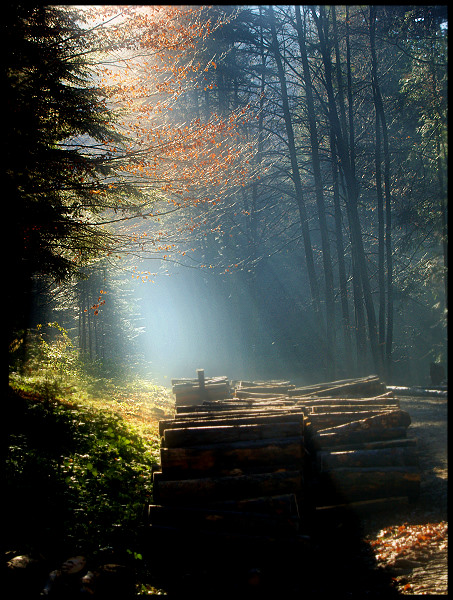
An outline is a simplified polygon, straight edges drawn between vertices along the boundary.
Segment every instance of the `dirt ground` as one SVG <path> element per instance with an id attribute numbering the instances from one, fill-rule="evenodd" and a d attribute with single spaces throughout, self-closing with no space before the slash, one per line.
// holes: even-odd
<path id="1" fill-rule="evenodd" d="M 408 437 L 416 437 L 421 469 L 421 490 L 419 499 L 413 504 L 398 501 L 387 509 L 363 516 L 362 520 L 364 533 L 374 552 L 379 567 L 390 573 L 394 584 L 399 594 L 431 595 L 448 593 L 448 566 L 447 562 L 448 544 L 447 489 L 448 479 L 447 444 L 447 399 L 427 397 L 400 397 L 400 406 L 410 414 L 412 422 L 408 430 Z"/>

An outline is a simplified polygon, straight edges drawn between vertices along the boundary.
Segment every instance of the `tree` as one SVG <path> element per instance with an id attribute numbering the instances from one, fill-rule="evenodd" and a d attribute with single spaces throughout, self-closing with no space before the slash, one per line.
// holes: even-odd
<path id="1" fill-rule="evenodd" d="M 185 12 L 168 6 L 168 14 L 142 14 L 137 7 L 130 14 L 134 27 L 130 28 L 126 9 L 117 27 L 111 21 L 117 8 L 106 8 L 105 27 L 87 23 L 91 15 L 60 6 L 29 7 L 8 5 L 2 25 L 7 43 L 4 77 L 7 110 L 6 135 L 10 142 L 4 168 L 11 213 L 8 311 L 13 315 L 9 340 L 14 339 L 14 331 L 25 327 L 30 309 L 32 281 L 35 277 L 47 278 L 60 283 L 83 274 L 83 268 L 101 257 L 138 252 L 161 256 L 170 246 L 162 231 L 150 237 L 137 226 L 137 220 L 155 216 L 156 220 L 185 206 L 207 203 L 215 205 L 218 200 L 200 195 L 200 189 L 207 180 L 220 184 L 223 173 L 229 170 L 227 176 L 243 177 L 244 169 L 236 173 L 237 153 L 226 140 L 227 120 L 212 117 L 203 123 L 199 118 L 183 126 L 168 120 L 155 127 L 149 121 L 150 113 L 159 112 L 183 91 L 178 86 L 190 70 L 199 71 L 190 62 L 190 49 L 210 24 L 185 18 Z M 127 59 L 129 70 L 133 64 L 133 48 L 159 53 L 163 65 L 156 64 L 133 82 L 113 83 L 116 69 L 108 69 L 102 61 L 112 49 L 120 54 L 119 66 Z M 139 92 L 161 95 L 150 109 L 147 99 L 136 101 Z M 120 121 L 115 113 L 115 101 L 130 110 Z M 234 124 L 237 116 L 232 115 L 229 128 L 234 139 Z M 188 57 L 180 57 L 182 49 L 188 49 Z M 161 210 L 155 208 L 159 200 L 165 205 Z M 168 80 L 169 71 L 176 79 Z"/>
<path id="2" fill-rule="evenodd" d="M 8 5 L 4 13 L 2 33 L 6 42 L 5 68 L 3 74 L 6 107 L 5 136 L 8 141 L 8 150 L 4 163 L 4 169 L 9 211 L 8 246 L 11 255 L 7 263 L 9 274 L 8 285 L 9 342 L 14 335 L 14 330 L 27 326 L 32 281 L 35 276 L 49 277 L 60 282 L 80 271 L 80 267 L 106 251 L 113 243 L 112 235 L 96 223 L 97 214 L 126 198 L 129 207 L 135 202 L 128 199 L 140 197 L 135 188 L 124 184 L 120 190 L 109 189 L 108 179 L 114 177 L 115 168 L 106 161 L 104 147 L 112 139 L 119 143 L 121 137 L 112 128 L 112 115 L 101 92 L 90 82 L 84 57 L 85 45 L 73 11 L 60 7 L 31 7 Z M 84 135 L 84 142 L 78 141 Z"/>

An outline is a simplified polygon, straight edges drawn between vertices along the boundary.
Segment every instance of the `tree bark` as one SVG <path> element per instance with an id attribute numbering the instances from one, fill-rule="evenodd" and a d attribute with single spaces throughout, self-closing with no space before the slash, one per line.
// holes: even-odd
<path id="1" fill-rule="evenodd" d="M 166 479 L 189 479 L 197 477 L 202 477 L 251 473 L 256 470 L 269 471 L 277 468 L 289 470 L 290 465 L 293 469 L 302 469 L 303 465 L 304 450 L 301 436 L 292 438 L 245 441 L 198 446 L 187 448 L 161 448 L 161 468 Z"/>
<path id="2" fill-rule="evenodd" d="M 216 418 L 208 421 L 204 420 L 187 420 L 183 421 L 177 420 L 171 420 L 159 421 L 159 434 L 161 437 L 166 429 L 181 428 L 185 427 L 190 428 L 195 427 L 235 425 L 272 424 L 270 423 L 288 423 L 292 422 L 299 423 L 303 426 L 305 418 L 302 410 L 299 414 L 275 414 L 267 415 L 239 416 L 231 418 Z"/>
<path id="3" fill-rule="evenodd" d="M 209 426 L 201 428 L 183 428 L 169 429 L 165 430 L 162 442 L 162 446 L 167 448 L 188 447 L 199 445 L 258 440 L 270 439 L 275 438 L 283 439 L 302 435 L 302 428 L 300 423 L 288 422 L 290 423 L 278 423 L 243 425 L 217 426 Z"/>
<path id="4" fill-rule="evenodd" d="M 296 25 L 303 70 L 303 76 L 306 98 L 307 112 L 312 158 L 312 164 L 315 187 L 315 194 L 321 238 L 323 265 L 325 285 L 327 342 L 328 360 L 327 372 L 330 377 L 335 377 L 335 361 L 336 357 L 335 348 L 335 309 L 333 272 L 325 204 L 321 171 L 321 164 L 319 152 L 319 144 L 313 95 L 312 82 L 305 42 L 306 30 L 303 26 L 299 5 L 295 5 Z"/>
<path id="5" fill-rule="evenodd" d="M 378 373 L 382 373 L 382 362 L 379 351 L 376 319 L 370 284 L 358 210 L 359 188 L 348 148 L 347 140 L 343 136 L 338 114 L 333 84 L 332 71 L 333 70 L 330 53 L 330 44 L 328 38 L 328 23 L 324 6 L 319 6 L 319 17 L 316 9 L 312 7 L 312 14 L 318 31 L 320 46 L 324 67 L 326 90 L 328 98 L 328 114 L 334 135 L 340 163 L 345 179 L 347 190 L 346 196 L 351 238 L 359 271 L 368 323 L 369 340 L 375 368 Z"/>
<path id="6" fill-rule="evenodd" d="M 385 367 L 386 375 L 391 381 L 392 371 L 393 319 L 393 261 L 391 236 L 392 216 L 390 181 L 390 156 L 387 125 L 377 69 L 377 60 L 375 40 L 376 12 L 376 6 L 370 6 L 370 46 L 372 62 L 372 72 L 373 94 L 376 117 L 376 178 L 378 198 L 379 224 L 379 277 L 380 299 L 379 340 L 382 351 Z M 382 128 L 384 161 L 385 207 L 385 239 L 384 235 L 384 211 L 381 178 L 381 162 L 380 147 L 381 143 L 380 132 Z M 387 326 L 385 329 L 385 283 L 387 284 Z M 386 255 L 387 277 L 385 282 L 384 265 L 384 245 Z M 385 346 L 385 355 L 383 351 Z"/>
<path id="7" fill-rule="evenodd" d="M 310 438 L 309 446 L 318 449 L 336 447 L 351 447 L 356 444 L 367 444 L 369 443 L 404 439 L 407 434 L 407 428 L 403 426 L 398 426 L 394 427 L 377 427 L 369 430 L 349 431 L 341 431 L 336 432 L 330 431 L 320 431 Z"/>
<path id="8" fill-rule="evenodd" d="M 317 413 L 312 413 L 307 415 L 307 425 L 308 431 L 312 434 L 317 431 L 324 430 L 354 423 L 367 419 L 387 414 L 393 411 L 378 408 L 375 410 L 363 410 Z"/>
<path id="9" fill-rule="evenodd" d="M 276 63 L 282 98 L 282 105 L 289 150 L 293 183 L 295 188 L 296 198 L 300 218 L 305 254 L 307 270 L 310 286 L 312 302 L 317 326 L 319 331 L 322 332 L 321 339 L 325 342 L 325 327 L 322 321 L 322 316 L 320 304 L 320 297 L 311 241 L 306 208 L 297 156 L 293 126 L 289 104 L 286 79 L 276 31 L 275 14 L 271 4 L 269 10 L 273 52 Z"/>
<path id="10" fill-rule="evenodd" d="M 302 475 L 298 470 L 289 472 L 284 472 L 257 474 L 169 481 L 164 480 L 161 473 L 154 473 L 154 501 L 161 504 L 175 505 L 179 504 L 188 505 L 204 505 L 210 502 L 225 500 L 237 500 L 268 495 L 289 494 L 294 493 L 296 497 L 302 493 Z"/>
<path id="11" fill-rule="evenodd" d="M 328 428 L 322 433 L 334 433 L 371 430 L 377 427 L 396 427 L 403 426 L 407 428 L 411 422 L 411 417 L 406 411 L 398 409 L 393 411 L 355 421 L 332 428 Z"/>
<path id="12" fill-rule="evenodd" d="M 295 405 L 289 407 L 287 406 L 282 407 L 280 406 L 275 407 L 271 405 L 263 408 L 245 408 L 236 410 L 224 411 L 214 411 L 216 410 L 202 412 L 177 414 L 177 417 L 180 422 L 192 421 L 193 420 L 208 422 L 213 419 L 231 419 L 237 417 L 249 416 L 251 417 L 255 416 L 278 415 L 300 414 L 304 412 L 304 407 Z"/>
<path id="13" fill-rule="evenodd" d="M 408 446 L 406 447 L 390 447 L 378 449 L 370 449 L 343 451 L 322 451 L 317 453 L 316 458 L 317 465 L 320 472 L 327 472 L 336 469 L 346 467 L 380 467 L 403 466 L 418 466 L 419 463 L 417 450 L 415 446 Z"/>

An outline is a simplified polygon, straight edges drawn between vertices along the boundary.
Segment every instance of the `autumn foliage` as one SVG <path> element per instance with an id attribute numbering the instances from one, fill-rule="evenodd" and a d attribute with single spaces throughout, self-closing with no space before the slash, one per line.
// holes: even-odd
<path id="1" fill-rule="evenodd" d="M 126 136 L 121 144 L 110 142 L 105 145 L 104 156 L 116 168 L 116 179 L 105 181 L 104 189 L 95 191 L 101 193 L 128 183 L 141 191 L 146 200 L 131 212 L 130 206 L 119 204 L 104 224 L 113 225 L 119 238 L 118 250 L 168 258 L 170 252 L 179 251 L 179 258 L 185 256 L 190 245 L 190 235 L 194 235 L 205 222 L 206 211 L 220 203 L 236 187 L 243 186 L 252 173 L 248 167 L 254 144 L 246 142 L 240 128 L 252 107 L 232 109 L 225 114 L 213 111 L 208 112 L 199 106 L 199 95 L 216 85 L 207 75 L 218 67 L 214 57 L 207 54 L 204 45 L 212 32 L 224 24 L 220 19 L 214 23 L 204 16 L 204 8 L 167 6 L 119 7 L 108 6 L 85 12 L 86 23 L 94 22 L 103 52 L 95 67 L 97 81 L 108 99 L 108 104 L 120 117 L 116 125 L 117 134 Z M 167 229 L 160 220 L 172 214 L 171 226 Z M 153 224 L 130 220 L 137 217 L 153 220 Z M 178 248 L 176 242 L 185 241 L 185 247 Z M 181 212 L 176 225 L 174 215 Z"/>

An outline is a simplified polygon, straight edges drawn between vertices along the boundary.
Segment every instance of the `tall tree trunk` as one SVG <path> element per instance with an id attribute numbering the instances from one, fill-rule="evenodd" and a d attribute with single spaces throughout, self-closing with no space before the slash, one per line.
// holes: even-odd
<path id="1" fill-rule="evenodd" d="M 321 163 L 319 153 L 319 145 L 312 86 L 312 82 L 305 41 L 306 29 L 303 25 L 299 6 L 295 5 L 298 40 L 302 61 L 306 98 L 307 110 L 312 156 L 312 163 L 315 186 L 315 192 L 319 224 L 320 228 L 323 260 L 324 277 L 325 281 L 327 350 L 329 354 L 329 362 L 327 376 L 335 378 L 335 308 L 333 271 L 327 223 L 321 171 Z"/>
<path id="2" fill-rule="evenodd" d="M 282 105 L 291 164 L 292 175 L 301 225 L 307 269 L 315 318 L 318 330 L 321 332 L 320 339 L 325 341 L 325 329 L 322 319 L 320 304 L 320 297 L 318 284 L 308 223 L 308 217 L 304 198 L 301 177 L 297 157 L 294 133 L 289 104 L 286 79 L 276 31 L 275 16 L 272 4 L 269 8 L 273 50 L 276 63 L 282 98 Z"/>
<path id="3" fill-rule="evenodd" d="M 443 169 L 439 127 L 436 131 L 437 168 L 438 179 L 440 194 L 440 203 L 441 223 L 442 239 L 444 274 L 445 304 L 445 313 L 448 317 L 448 237 L 447 210 L 445 201 L 446 195 L 446 191 L 444 185 Z"/>
<path id="4" fill-rule="evenodd" d="M 385 343 L 385 369 L 387 378 L 391 381 L 392 373 L 393 320 L 393 261 L 391 236 L 392 216 L 390 181 L 390 156 L 388 136 L 388 131 L 377 69 L 377 61 L 375 41 L 376 7 L 370 5 L 370 45 L 372 60 L 373 95 L 375 104 L 376 118 L 376 149 L 380 143 L 380 136 L 379 129 L 382 128 L 382 132 L 384 156 L 385 213 L 385 242 L 387 273 L 387 327 Z M 378 167 L 376 163 L 376 178 L 378 181 Z M 382 203 L 382 186 L 378 191 L 380 193 Z M 384 335 L 379 342 L 384 345 Z M 381 170 L 379 165 L 379 180 L 381 175 Z M 380 149 L 377 158 L 380 162 Z M 384 277 L 383 270 L 384 268 L 382 264 L 382 278 Z"/>
<path id="5" fill-rule="evenodd" d="M 378 231 L 378 275 L 379 297 L 379 310 L 378 314 L 379 328 L 379 346 L 382 358 L 384 358 L 385 332 L 385 243 L 384 216 L 384 200 L 382 187 L 381 148 L 381 127 L 380 112 L 377 106 L 375 75 L 375 60 L 372 64 L 373 80 L 373 95 L 375 106 L 375 175 L 377 199 Z"/>
<path id="6" fill-rule="evenodd" d="M 346 197 L 353 250 L 356 254 L 357 265 L 360 276 L 368 324 L 369 341 L 373 359 L 374 366 L 378 374 L 382 373 L 382 362 L 378 345 L 377 325 L 364 247 L 358 210 L 359 186 L 353 170 L 351 159 L 348 149 L 347 139 L 344 138 L 340 124 L 333 85 L 332 72 L 333 68 L 330 53 L 330 45 L 328 35 L 328 22 L 324 6 L 319 6 L 319 17 L 314 6 L 311 11 L 317 28 L 324 67 L 325 82 L 328 101 L 328 115 L 335 138 L 340 163 L 345 179 L 347 191 Z"/>
<path id="7" fill-rule="evenodd" d="M 342 213 L 340 203 L 340 193 L 339 176 L 336 151 L 335 151 L 333 135 L 330 136 L 333 189 L 334 212 L 338 269 L 343 328 L 345 355 L 345 365 L 348 373 L 353 373 L 353 367 L 352 345 L 351 334 L 351 326 L 349 310 L 348 293 L 348 287 L 345 262 L 345 253 L 343 235 Z"/>

